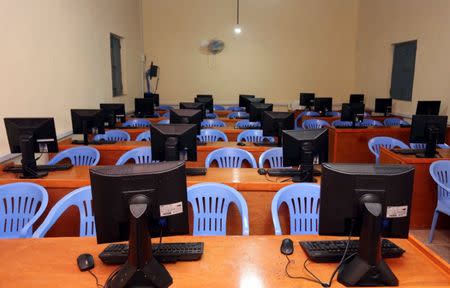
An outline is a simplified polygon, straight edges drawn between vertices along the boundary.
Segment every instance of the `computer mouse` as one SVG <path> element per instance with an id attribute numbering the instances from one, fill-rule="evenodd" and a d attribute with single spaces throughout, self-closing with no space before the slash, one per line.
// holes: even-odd
<path id="1" fill-rule="evenodd" d="M 247 145 L 243 142 L 238 142 L 237 145 L 240 146 L 245 146 Z"/>
<path id="2" fill-rule="evenodd" d="M 263 175 L 267 174 L 267 173 L 266 169 L 262 168 L 259 168 L 257 171 L 259 175 Z"/>
<path id="3" fill-rule="evenodd" d="M 82 254 L 78 256 L 77 261 L 78 266 L 80 270 L 80 271 L 84 271 L 91 270 L 93 267 L 94 269 L 94 260 L 93 255 L 85 253 L 87 254 Z"/>
<path id="4" fill-rule="evenodd" d="M 285 255 L 291 255 L 293 252 L 294 251 L 293 242 L 291 239 L 287 238 L 286 238 L 282 240 L 282 243 L 280 249 L 281 253 Z"/>

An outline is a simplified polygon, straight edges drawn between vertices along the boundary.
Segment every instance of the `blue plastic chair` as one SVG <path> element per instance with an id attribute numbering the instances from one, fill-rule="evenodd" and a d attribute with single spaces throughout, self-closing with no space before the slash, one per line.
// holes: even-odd
<path id="1" fill-rule="evenodd" d="M 139 147 L 128 151 L 121 156 L 118 160 L 115 165 L 122 165 L 126 164 L 129 160 L 133 160 L 134 164 L 144 164 L 160 162 L 156 160 L 152 160 L 152 158 L 151 147 Z"/>
<path id="2" fill-rule="evenodd" d="M 341 113 L 337 111 L 329 111 L 325 113 L 326 116 L 335 117 L 340 117 L 341 115 Z"/>
<path id="3" fill-rule="evenodd" d="M 106 134 L 97 134 L 94 138 L 95 141 L 103 140 L 110 141 L 130 141 L 131 139 L 130 134 L 125 131 L 117 129 L 113 130 L 109 130 L 104 133 Z"/>
<path id="4" fill-rule="evenodd" d="M 33 225 L 43 213 L 47 206 L 48 202 L 48 194 L 45 188 L 37 184 L 24 182 L 19 182 L 4 185 L 0 185 L 0 238 L 28 238 L 32 236 Z"/>
<path id="5" fill-rule="evenodd" d="M 170 124 L 170 119 L 163 119 L 165 120 L 161 120 L 157 123 L 160 124 Z"/>
<path id="6" fill-rule="evenodd" d="M 396 148 L 407 149 L 410 147 L 398 139 L 397 139 L 389 137 L 375 137 L 371 139 L 370 139 L 368 143 L 369 150 L 375 155 L 377 165 L 379 162 L 379 156 L 381 147 L 388 149 Z"/>
<path id="7" fill-rule="evenodd" d="M 60 152 L 48 162 L 48 165 L 54 165 L 58 163 L 63 160 L 68 159 L 70 160 L 72 165 L 77 166 L 96 166 L 100 159 L 100 154 L 98 150 L 92 147 L 86 146 L 80 146 L 78 147 L 74 147 L 64 150 Z"/>
<path id="8" fill-rule="evenodd" d="M 221 148 L 210 152 L 205 160 L 205 167 L 209 168 L 213 162 L 217 162 L 219 168 L 241 168 L 245 160 L 251 165 L 251 168 L 257 168 L 257 164 L 255 159 L 251 153 L 245 150 L 237 148 Z"/>
<path id="9" fill-rule="evenodd" d="M 168 110 L 173 109 L 173 107 L 169 105 L 160 105 L 159 108 L 159 110 Z"/>
<path id="10" fill-rule="evenodd" d="M 259 159 L 259 168 L 264 168 L 264 164 L 269 161 L 269 167 L 272 168 L 283 168 L 283 151 L 281 147 L 275 147 L 277 148 L 272 148 L 262 153 Z"/>
<path id="11" fill-rule="evenodd" d="M 357 124 L 360 126 L 367 127 L 380 127 L 384 126 L 382 122 L 372 119 L 363 119 L 363 121 Z"/>
<path id="12" fill-rule="evenodd" d="M 332 122 L 332 126 L 334 127 L 338 126 L 339 127 L 350 127 L 354 124 L 352 122 L 348 121 L 346 121 L 336 120 Z"/>
<path id="13" fill-rule="evenodd" d="M 431 243 L 432 242 L 439 215 L 439 213 L 443 213 L 450 216 L 450 160 L 442 160 L 431 163 L 429 170 L 431 175 L 433 179 L 437 185 L 437 205 L 435 209 L 429 236 L 428 242 Z"/>
<path id="14" fill-rule="evenodd" d="M 220 142 L 218 141 L 228 142 L 228 139 L 225 133 L 219 130 L 213 129 L 201 129 L 200 134 L 201 135 L 197 135 L 197 139 L 202 142 Z"/>
<path id="15" fill-rule="evenodd" d="M 214 119 L 218 118 L 218 115 L 215 113 L 207 113 L 205 118 L 208 119 Z"/>
<path id="16" fill-rule="evenodd" d="M 168 111 L 166 112 L 161 116 L 164 118 L 170 118 L 170 111 Z"/>
<path id="17" fill-rule="evenodd" d="M 213 107 L 214 111 L 224 111 L 225 109 L 225 107 L 221 105 L 214 105 Z"/>
<path id="18" fill-rule="evenodd" d="M 232 112 L 234 113 L 230 113 L 227 117 L 230 119 L 247 119 L 249 118 L 249 114 L 245 112 Z"/>
<path id="19" fill-rule="evenodd" d="M 297 116 L 294 123 L 295 125 L 295 129 L 301 128 L 298 126 L 298 122 L 302 119 L 303 116 L 307 116 L 316 117 L 321 115 L 317 112 L 313 111 L 303 111 Z"/>
<path id="20" fill-rule="evenodd" d="M 245 200 L 241 194 L 238 191 L 231 187 L 223 184 L 215 183 L 202 183 L 188 187 L 187 192 L 188 200 L 192 206 L 193 212 L 193 224 L 194 222 L 193 233 L 194 236 L 222 236 L 226 235 L 226 228 L 228 209 L 231 203 L 234 203 L 237 207 L 242 219 L 242 235 L 247 236 L 249 235 L 249 227 L 248 208 Z"/>
<path id="21" fill-rule="evenodd" d="M 55 204 L 40 227 L 33 233 L 33 238 L 40 238 L 45 236 L 46 234 L 54 224 L 69 207 L 74 206 L 78 208 L 80 216 L 80 237 L 89 236 L 96 236 L 95 223 L 95 219 L 92 211 L 92 207 L 91 203 L 92 199 L 91 189 L 90 185 L 76 189 L 65 196 Z"/>
<path id="22" fill-rule="evenodd" d="M 136 141 L 151 141 L 151 136 L 150 131 L 145 131 L 141 133 L 136 137 Z"/>
<path id="23" fill-rule="evenodd" d="M 226 110 L 231 111 L 237 112 L 242 111 L 246 110 L 245 109 L 244 107 L 234 106 L 230 106 L 226 108 Z"/>
<path id="24" fill-rule="evenodd" d="M 237 142 L 262 142 L 267 141 L 271 143 L 274 143 L 275 141 L 274 137 L 269 137 L 263 136 L 263 130 L 255 129 L 250 129 L 252 130 L 247 130 L 240 133 L 237 137 Z"/>
<path id="25" fill-rule="evenodd" d="M 235 128 L 238 129 L 257 129 L 261 128 L 261 123 L 259 122 L 251 122 L 248 120 L 240 120 L 235 123 Z"/>
<path id="26" fill-rule="evenodd" d="M 220 127 L 226 127 L 226 123 L 221 120 L 213 119 L 206 119 L 208 120 L 203 120 L 201 123 L 201 127 L 203 128 Z"/>
<path id="27" fill-rule="evenodd" d="M 387 118 L 383 121 L 384 125 L 384 126 L 389 127 L 404 125 L 409 125 L 409 123 L 399 118 Z"/>
<path id="28" fill-rule="evenodd" d="M 275 195 L 272 201 L 271 209 L 272 213 L 272 218 L 276 235 L 282 235 L 282 232 L 279 220 L 278 211 L 279 208 L 283 202 L 287 204 L 290 216 L 290 235 L 299 234 L 305 235 L 308 234 L 318 234 L 319 224 L 320 192 L 320 185 L 309 183 L 295 183 L 280 189 Z"/>
<path id="29" fill-rule="evenodd" d="M 325 127 L 330 127 L 330 125 L 327 121 L 319 119 L 309 119 L 302 122 L 302 128 L 305 129 L 319 129 Z"/>
<path id="30" fill-rule="evenodd" d="M 123 123 L 122 127 L 150 127 L 151 123 L 149 120 L 145 119 L 139 119 L 138 118 L 134 119 L 128 120 L 124 123 Z"/>

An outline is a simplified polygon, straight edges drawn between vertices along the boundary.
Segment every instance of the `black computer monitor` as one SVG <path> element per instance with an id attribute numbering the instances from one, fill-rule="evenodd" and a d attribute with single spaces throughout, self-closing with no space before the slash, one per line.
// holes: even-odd
<path id="1" fill-rule="evenodd" d="M 255 95 L 250 95 L 240 94 L 239 97 L 239 107 L 246 107 L 248 102 L 248 98 L 255 98 Z"/>
<path id="2" fill-rule="evenodd" d="M 416 115 L 439 115 L 441 101 L 418 101 L 416 111 Z"/>
<path id="3" fill-rule="evenodd" d="M 71 115 L 73 134 L 83 134 L 83 140 L 81 141 L 75 140 L 71 143 L 75 144 L 89 145 L 88 136 L 90 134 L 105 134 L 104 123 L 105 117 L 102 110 L 94 109 L 71 109 Z"/>
<path id="4" fill-rule="evenodd" d="M 201 127 L 201 123 L 203 120 L 203 114 L 202 110 L 196 109 L 171 109 L 170 112 L 170 124 L 193 124 L 197 126 L 197 134 L 200 134 Z"/>
<path id="5" fill-rule="evenodd" d="M 265 98 L 249 98 L 245 101 L 247 101 L 246 105 L 245 109 L 246 107 L 246 112 L 249 113 L 250 111 L 250 105 L 253 103 L 263 103 L 264 105 L 265 101 Z"/>
<path id="6" fill-rule="evenodd" d="M 164 162 L 144 165 L 109 166 L 97 167 L 90 168 L 90 176 L 92 191 L 93 210 L 95 217 L 95 228 L 98 243 L 129 241 L 128 261 L 116 270 L 104 287 L 168 287 L 173 283 L 172 278 L 165 268 L 152 256 L 151 236 L 189 234 L 187 193 L 184 162 Z"/>
<path id="7" fill-rule="evenodd" d="M 323 115 L 327 112 L 332 111 L 332 106 L 333 102 L 331 97 L 321 97 L 319 98 L 315 98 L 314 101 L 314 110 L 322 115 Z"/>
<path id="8" fill-rule="evenodd" d="M 197 161 L 197 126 L 192 124 L 171 124 L 167 125 L 155 124 L 150 127 L 151 137 L 152 159 L 162 161 L 179 161 L 177 160 L 193 161 Z"/>
<path id="9" fill-rule="evenodd" d="M 410 136 L 410 143 L 426 143 L 425 153 L 421 153 L 417 154 L 417 157 L 426 158 L 434 158 L 436 153 L 436 148 L 437 144 L 441 144 L 445 143 L 445 138 L 446 134 L 448 117 L 446 116 L 420 115 L 413 115 Z"/>
<path id="10" fill-rule="evenodd" d="M 364 94 L 351 94 L 350 96 L 349 103 L 364 103 Z"/>
<path id="11" fill-rule="evenodd" d="M 378 113 L 382 113 L 386 116 L 390 115 L 392 111 L 392 99 L 390 98 L 376 98 L 375 101 L 375 112 Z"/>
<path id="12" fill-rule="evenodd" d="M 149 99 L 153 99 L 153 102 L 155 107 L 159 107 L 160 103 L 159 96 L 159 94 L 147 92 L 145 93 L 144 94 L 144 98 Z"/>
<path id="13" fill-rule="evenodd" d="M 126 120 L 125 105 L 120 103 L 101 103 L 100 105 L 100 109 L 102 110 L 105 117 L 105 125 L 103 126 L 110 128 L 115 128 L 115 126 L 117 122 L 124 123 Z"/>
<path id="14" fill-rule="evenodd" d="M 353 259 L 343 265 L 338 273 L 338 281 L 347 286 L 398 286 L 398 280 L 381 257 L 380 236 L 402 238 L 408 237 L 414 176 L 414 170 L 413 166 L 398 165 L 350 164 L 336 164 L 324 163 L 322 169 L 319 221 L 319 235 L 343 235 L 360 236 L 359 243 L 359 252 Z"/>
<path id="15" fill-rule="evenodd" d="M 300 106 L 305 106 L 307 110 L 311 110 L 309 109 L 314 106 L 315 93 L 307 93 L 301 92 L 300 95 Z"/>
<path id="16" fill-rule="evenodd" d="M 299 173 L 293 179 L 294 182 L 313 182 L 313 165 L 323 163 L 328 161 L 328 128 L 320 128 L 322 129 L 304 130 L 297 130 L 283 131 L 283 167 L 296 166 L 300 166 Z"/>
<path id="17" fill-rule="evenodd" d="M 261 122 L 262 120 L 262 115 L 264 111 L 272 111 L 273 109 L 273 104 L 257 103 L 252 103 L 250 104 L 249 117 L 249 121 L 254 122 Z"/>
<path id="18" fill-rule="evenodd" d="M 203 117 L 206 118 L 206 107 L 205 103 L 197 102 L 180 102 L 179 104 L 179 108 L 182 109 L 194 109 L 201 110 L 203 113 Z"/>
<path id="19" fill-rule="evenodd" d="M 210 112 L 208 113 L 213 113 L 214 111 L 214 107 L 213 96 L 211 95 L 197 95 L 197 97 L 193 100 L 197 103 L 204 103 L 205 105 L 205 109 Z"/>
<path id="20" fill-rule="evenodd" d="M 363 120 L 364 116 L 365 104 L 361 103 L 350 103 L 352 104 L 347 103 L 343 103 L 342 105 L 341 112 L 341 121 L 348 121 L 353 123 L 352 127 L 356 127 L 356 122 L 361 121 Z"/>
<path id="21" fill-rule="evenodd" d="M 282 139 L 282 130 L 293 130 L 295 126 L 294 123 L 295 120 L 294 113 L 288 112 L 275 112 L 265 111 L 263 113 L 262 120 L 263 136 L 274 136 L 278 137 L 278 146 L 281 147 Z"/>
<path id="22" fill-rule="evenodd" d="M 135 116 L 138 117 L 154 117 L 155 114 L 154 109 L 154 102 L 153 98 L 135 98 Z"/>
<path id="23" fill-rule="evenodd" d="M 34 153 L 46 153 L 50 152 L 54 153 L 58 152 L 58 146 L 56 134 L 54 120 L 53 118 L 4 118 L 5 126 L 11 153 L 21 153 L 22 157 L 21 161 L 22 167 L 22 178 L 39 178 L 47 175 L 47 173 L 38 171 Z"/>

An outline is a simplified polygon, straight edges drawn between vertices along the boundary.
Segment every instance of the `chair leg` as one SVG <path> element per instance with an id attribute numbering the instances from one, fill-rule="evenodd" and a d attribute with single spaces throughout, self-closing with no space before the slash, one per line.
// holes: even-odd
<path id="1" fill-rule="evenodd" d="M 439 218 L 439 213 L 436 209 L 434 213 L 434 214 L 430 231 L 429 236 L 428 243 L 431 243 L 433 239 L 435 230 L 437 224 L 438 216 Z"/>

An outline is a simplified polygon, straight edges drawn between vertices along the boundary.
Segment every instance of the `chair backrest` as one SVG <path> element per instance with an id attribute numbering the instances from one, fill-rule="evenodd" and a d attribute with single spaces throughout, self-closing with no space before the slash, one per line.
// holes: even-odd
<path id="1" fill-rule="evenodd" d="M 246 130 L 237 135 L 237 141 L 240 142 L 260 142 L 267 141 L 271 143 L 274 143 L 275 141 L 274 137 L 269 137 L 263 136 L 263 130 L 257 129 L 252 129 L 250 130 Z"/>
<path id="2" fill-rule="evenodd" d="M 173 109 L 173 107 L 169 105 L 160 105 L 159 108 L 161 110 L 168 110 Z"/>
<path id="3" fill-rule="evenodd" d="M 247 119 L 249 118 L 249 114 L 245 112 L 232 112 L 234 113 L 230 113 L 227 117 L 230 119 L 237 119 L 235 118 L 243 119 Z"/>
<path id="4" fill-rule="evenodd" d="M 410 143 L 409 146 L 413 149 L 426 149 L 426 143 Z"/>
<path id="5" fill-rule="evenodd" d="M 219 168 L 242 168 L 243 161 L 247 161 L 251 166 L 251 168 L 257 168 L 256 161 L 251 153 L 242 149 L 238 148 L 221 148 L 210 152 L 205 160 L 205 167 L 209 168 L 214 161 L 217 162 Z"/>
<path id="6" fill-rule="evenodd" d="M 92 201 L 91 186 L 86 186 L 77 189 L 73 191 L 66 195 L 55 204 L 40 227 L 33 233 L 33 238 L 39 238 L 44 237 L 49 230 L 60 217 L 69 207 L 74 206 L 78 208 L 80 216 L 80 236 L 96 236 L 95 224 L 95 220 L 92 209 Z"/>
<path id="7" fill-rule="evenodd" d="M 275 147 L 277 148 L 272 148 L 267 150 L 262 153 L 259 159 L 259 168 L 264 168 L 264 164 L 269 161 L 269 167 L 272 168 L 280 168 L 284 167 L 283 164 L 283 151 L 281 147 Z"/>
<path id="8" fill-rule="evenodd" d="M 324 114 L 327 116 L 336 117 L 340 117 L 341 115 L 341 113 L 337 111 L 329 111 Z"/>
<path id="9" fill-rule="evenodd" d="M 166 112 L 161 116 L 164 118 L 170 118 L 170 111 L 168 111 Z"/>
<path id="10" fill-rule="evenodd" d="M 116 165 L 123 165 L 129 161 L 129 160 L 133 160 L 135 164 L 144 164 L 160 162 L 157 160 L 152 160 L 152 158 L 151 147 L 139 147 L 128 151 L 121 156 L 116 163 Z"/>
<path id="11" fill-rule="evenodd" d="M 201 126 L 202 128 L 204 127 L 208 128 L 209 127 L 226 127 L 226 123 L 221 120 L 213 119 L 206 119 L 201 122 Z"/>
<path id="12" fill-rule="evenodd" d="M 150 127 L 151 123 L 149 120 L 145 119 L 137 119 L 137 118 L 135 119 L 128 120 L 121 126 L 126 127 Z"/>
<path id="13" fill-rule="evenodd" d="M 160 124 L 170 124 L 170 119 L 163 119 L 165 120 L 161 120 L 157 123 Z"/>
<path id="14" fill-rule="evenodd" d="M 393 118 L 387 118 L 383 121 L 384 125 L 385 126 L 390 127 L 395 126 L 399 126 L 403 124 L 409 124 L 409 123 L 399 118 L 391 117 Z"/>
<path id="15" fill-rule="evenodd" d="M 216 142 L 221 141 L 228 142 L 228 139 L 225 133 L 219 130 L 213 129 L 201 129 L 200 134 L 201 135 L 197 135 L 197 139 L 202 142 Z"/>
<path id="16" fill-rule="evenodd" d="M 240 111 L 244 111 L 245 109 L 244 107 L 234 106 L 230 106 L 226 108 L 226 110 L 231 111 L 239 112 Z"/>
<path id="17" fill-rule="evenodd" d="M 348 121 L 346 121 L 336 120 L 332 122 L 332 126 L 334 127 L 338 126 L 339 127 L 350 127 L 354 124 L 352 122 Z"/>
<path id="18" fill-rule="evenodd" d="M 290 220 L 290 234 L 318 234 L 319 224 L 320 192 L 320 185 L 309 183 L 295 183 L 280 189 L 275 195 L 272 201 L 271 209 L 272 213 L 272 218 L 276 235 L 282 235 L 281 227 L 279 222 L 278 209 L 283 202 L 287 204 L 289 210 Z"/>
<path id="19" fill-rule="evenodd" d="M 214 183 L 202 183 L 188 187 L 187 192 L 188 196 L 188 200 L 192 206 L 193 212 L 193 227 L 193 236 L 219 236 L 226 235 L 226 227 L 229 204 L 234 203 L 237 207 L 242 219 L 242 235 L 248 236 L 249 234 L 248 208 L 245 200 L 241 194 L 233 188 L 224 184 Z"/>
<path id="20" fill-rule="evenodd" d="M 225 107 L 221 105 L 214 105 L 213 108 L 215 111 L 224 111 L 225 109 Z"/>
<path id="21" fill-rule="evenodd" d="M 96 166 L 100 159 L 100 154 L 98 150 L 92 147 L 88 146 L 77 146 L 64 150 L 60 152 L 51 159 L 48 163 L 48 165 L 54 165 L 65 159 L 69 159 L 72 165 L 77 166 Z"/>
<path id="22" fill-rule="evenodd" d="M 206 119 L 214 119 L 218 118 L 218 115 L 215 113 L 207 113 L 206 115 Z"/>
<path id="23" fill-rule="evenodd" d="M 106 134 L 97 134 L 94 138 L 94 140 L 99 141 L 99 140 L 116 141 L 130 141 L 131 139 L 130 134 L 127 132 L 122 130 L 116 129 L 114 130 L 109 130 L 104 133 Z"/>
<path id="24" fill-rule="evenodd" d="M 363 121 L 359 124 L 360 126 L 371 127 L 380 127 L 384 126 L 382 122 L 372 119 L 363 119 Z"/>
<path id="25" fill-rule="evenodd" d="M 235 128 L 240 129 L 247 129 L 251 128 L 252 129 L 256 129 L 261 128 L 261 123 L 259 122 L 251 122 L 248 120 L 240 120 L 235 123 Z"/>
<path id="26" fill-rule="evenodd" d="M 312 116 L 314 117 L 319 116 L 321 115 L 317 112 L 313 111 L 303 111 L 297 116 L 294 123 L 295 129 L 299 128 L 298 123 L 302 118 L 304 116 Z"/>
<path id="27" fill-rule="evenodd" d="M 327 121 L 319 119 L 309 119 L 302 122 L 302 128 L 307 129 L 319 129 L 325 127 L 330 127 L 330 125 Z"/>
<path id="28" fill-rule="evenodd" d="M 450 200 L 450 160 L 439 160 L 441 161 L 436 161 L 431 164 L 429 170 L 432 177 L 438 186 L 438 193 L 437 197 L 438 201 Z"/>
<path id="29" fill-rule="evenodd" d="M 145 131 L 141 133 L 136 137 L 136 141 L 149 141 L 151 140 L 151 136 L 150 131 Z"/>
<path id="30" fill-rule="evenodd" d="M 48 202 L 48 194 L 45 188 L 39 185 L 33 183 L 19 182 L 4 185 L 0 185 L 0 238 L 28 238 L 32 236 L 33 225 L 43 213 L 47 206 Z"/>
<path id="31" fill-rule="evenodd" d="M 369 150 L 375 155 L 376 159 L 376 163 L 379 163 L 379 156 L 381 147 L 383 147 L 387 149 L 398 148 L 407 149 L 410 147 L 398 139 L 397 139 L 389 137 L 375 137 L 371 139 L 370 139 L 368 143 Z"/>

